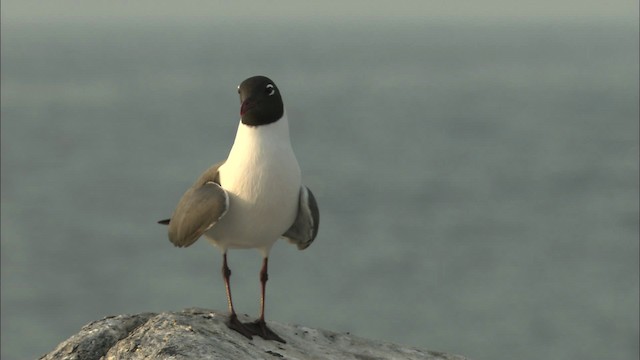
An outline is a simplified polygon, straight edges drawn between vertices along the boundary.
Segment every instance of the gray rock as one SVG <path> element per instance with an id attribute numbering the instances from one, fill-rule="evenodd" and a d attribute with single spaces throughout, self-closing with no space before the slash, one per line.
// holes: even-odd
<path id="1" fill-rule="evenodd" d="M 51 352 L 40 358 L 44 360 L 84 360 L 173 359 L 272 359 L 338 359 L 371 360 L 394 359 L 465 360 L 464 357 L 408 347 L 391 343 L 369 340 L 350 335 L 296 325 L 289 325 L 276 322 L 269 322 L 269 326 L 285 340 L 286 344 L 264 340 L 256 336 L 251 341 L 226 327 L 227 316 L 220 313 L 204 309 L 192 308 L 179 312 L 145 313 L 134 315 L 111 316 L 91 323 L 83 327 L 80 332 L 60 344 Z M 245 316 L 240 321 L 246 322 L 252 320 Z"/>

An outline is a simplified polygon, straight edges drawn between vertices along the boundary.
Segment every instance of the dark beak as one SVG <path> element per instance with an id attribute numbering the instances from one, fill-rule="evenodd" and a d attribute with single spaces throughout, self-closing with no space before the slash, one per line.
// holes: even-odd
<path id="1" fill-rule="evenodd" d="M 241 116 L 245 114 L 246 112 L 255 107 L 256 103 L 252 98 L 248 98 L 243 101 L 241 106 L 240 113 Z"/>

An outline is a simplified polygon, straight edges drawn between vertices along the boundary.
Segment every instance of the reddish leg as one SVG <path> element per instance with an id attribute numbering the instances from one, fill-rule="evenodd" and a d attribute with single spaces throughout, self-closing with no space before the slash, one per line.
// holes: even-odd
<path id="1" fill-rule="evenodd" d="M 233 305 L 231 292 L 230 285 L 230 279 L 231 271 L 228 266 L 227 261 L 226 251 L 223 255 L 223 263 L 222 272 L 225 283 L 228 304 L 229 312 L 229 319 L 227 323 L 226 323 L 229 328 L 238 332 L 249 339 L 252 339 L 252 332 L 243 325 L 238 319 L 235 311 Z"/>
<path id="2" fill-rule="evenodd" d="M 268 258 L 264 257 L 262 267 L 260 273 L 261 290 L 260 309 L 260 318 L 256 321 L 252 323 L 245 323 L 244 325 L 250 330 L 252 334 L 257 335 L 261 337 L 266 340 L 273 340 L 278 341 L 282 343 L 287 343 L 283 339 L 270 329 L 267 326 L 265 320 L 265 303 L 266 283 L 268 280 Z"/>

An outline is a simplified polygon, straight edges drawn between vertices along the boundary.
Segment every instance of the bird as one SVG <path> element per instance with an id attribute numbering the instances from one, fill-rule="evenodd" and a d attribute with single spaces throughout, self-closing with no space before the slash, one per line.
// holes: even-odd
<path id="1" fill-rule="evenodd" d="M 251 340 L 254 334 L 264 339 L 286 343 L 283 339 L 268 327 L 265 320 L 266 285 L 268 278 L 268 259 L 272 246 L 281 237 L 301 250 L 308 248 L 318 235 L 319 209 L 314 195 L 301 181 L 301 170 L 291 145 L 288 120 L 280 90 L 272 80 L 265 76 L 253 76 L 242 81 L 238 87 L 240 102 L 240 118 L 234 142 L 226 160 L 217 163 L 206 170 L 182 196 L 170 218 L 157 222 L 168 226 L 168 239 L 177 247 L 188 247 L 203 236 L 222 252 L 222 275 L 224 280 L 229 314 L 226 325 Z M 259 275 L 261 288 L 260 305 L 260 316 L 255 322 L 241 323 L 233 305 L 230 282 L 231 271 L 228 265 L 227 254 L 228 249 L 257 249 L 262 256 L 262 265 Z"/>

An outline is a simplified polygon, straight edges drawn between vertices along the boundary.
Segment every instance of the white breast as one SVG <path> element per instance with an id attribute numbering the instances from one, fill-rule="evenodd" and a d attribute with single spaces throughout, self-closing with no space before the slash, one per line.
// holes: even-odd
<path id="1" fill-rule="evenodd" d="M 266 256 L 274 242 L 289 228 L 295 219 L 301 183 L 300 169 L 290 143 L 287 117 L 285 113 L 282 119 L 270 124 L 252 127 L 240 123 L 233 146 L 227 160 L 219 169 L 221 186 L 230 194 L 229 209 L 225 216 L 205 234 L 207 238 L 224 251 L 228 248 L 258 248 Z"/>

